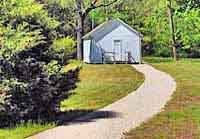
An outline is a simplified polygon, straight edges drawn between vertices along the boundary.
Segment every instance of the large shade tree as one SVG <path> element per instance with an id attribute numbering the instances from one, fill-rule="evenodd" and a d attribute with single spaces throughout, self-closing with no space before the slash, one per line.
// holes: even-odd
<path id="1" fill-rule="evenodd" d="M 92 10 L 102 7 L 106 7 L 111 5 L 118 1 L 119 0 L 68 0 L 69 3 L 67 4 L 72 3 L 69 5 L 74 5 L 74 10 L 76 13 L 76 19 L 77 25 L 76 29 L 77 35 L 77 58 L 81 60 L 83 57 L 83 42 L 82 38 L 84 34 L 84 26 L 85 22 L 84 22 L 86 18 Z"/>
<path id="2" fill-rule="evenodd" d="M 173 0 L 168 0 L 167 2 L 169 3 L 167 5 L 168 9 L 169 23 L 170 24 L 171 32 L 172 47 L 173 57 L 175 61 L 177 60 L 177 56 L 176 43 L 175 28 L 174 20 L 174 16 L 172 10 L 173 12 L 172 1 Z"/>

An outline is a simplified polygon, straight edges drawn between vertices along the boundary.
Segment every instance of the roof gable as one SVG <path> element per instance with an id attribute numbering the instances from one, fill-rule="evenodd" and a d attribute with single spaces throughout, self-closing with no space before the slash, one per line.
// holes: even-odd
<path id="1" fill-rule="evenodd" d="M 97 41 L 101 39 L 106 35 L 111 32 L 115 29 L 121 25 L 122 25 L 130 31 L 141 37 L 142 37 L 142 34 L 132 28 L 127 24 L 123 22 L 123 21 L 119 19 L 114 19 L 116 20 L 110 20 L 101 24 L 98 26 L 93 30 L 84 36 L 83 39 L 91 39 L 91 38 L 96 40 Z"/>

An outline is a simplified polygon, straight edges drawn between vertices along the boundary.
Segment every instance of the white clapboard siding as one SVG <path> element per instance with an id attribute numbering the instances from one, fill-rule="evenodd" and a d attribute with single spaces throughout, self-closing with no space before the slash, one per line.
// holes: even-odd
<path id="1" fill-rule="evenodd" d="M 142 56 L 141 51 L 141 43 L 142 35 L 138 32 L 133 29 L 122 21 L 118 19 L 114 20 L 108 21 L 99 26 L 91 32 L 86 35 L 83 37 L 84 41 L 84 62 L 91 63 L 103 63 L 103 55 L 107 53 L 116 57 L 114 59 L 110 57 L 110 61 L 115 62 L 115 61 L 126 62 L 128 61 L 128 51 L 131 55 L 131 57 L 135 60 L 132 62 L 141 63 Z M 113 42 L 118 42 L 117 44 Z M 91 41 L 87 40 L 90 39 Z"/>

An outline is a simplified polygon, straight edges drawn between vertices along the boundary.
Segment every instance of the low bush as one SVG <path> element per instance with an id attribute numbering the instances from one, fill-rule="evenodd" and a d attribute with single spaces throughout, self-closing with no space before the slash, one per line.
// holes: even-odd
<path id="1" fill-rule="evenodd" d="M 148 56 L 165 57 L 170 57 L 172 54 L 172 48 L 170 47 L 162 46 L 146 45 L 144 46 L 143 47 L 143 54 L 144 56 Z M 178 57 L 183 58 L 200 58 L 200 47 L 192 47 L 185 49 L 187 48 L 181 47 L 177 47 L 177 53 Z"/>
<path id="2" fill-rule="evenodd" d="M 51 46 L 51 50 L 50 48 L 51 53 L 54 53 L 54 55 L 57 54 L 60 60 L 61 58 L 62 62 L 61 64 L 65 64 L 66 59 L 72 58 L 71 57 L 72 55 L 75 51 L 75 46 L 76 44 L 73 38 L 67 37 L 63 38 L 62 38 L 54 40 L 52 45 Z"/>
<path id="3" fill-rule="evenodd" d="M 35 60 L 34 58 L 28 58 L 24 60 L 16 59 L 11 63 L 1 58 L 0 63 L 1 61 L 0 68 L 0 74 L 4 76 L 2 76 L 0 82 L 2 88 L 6 89 L 6 91 L 0 93 L 1 100 L 0 105 L 0 127 L 11 126 L 21 123 L 27 122 L 31 120 L 32 121 L 48 121 L 55 120 L 56 116 L 60 111 L 60 102 L 65 99 L 70 95 L 68 91 L 76 87 L 76 83 L 78 79 L 78 74 L 79 70 L 78 68 L 69 71 L 65 73 L 59 72 L 59 64 L 54 62 L 48 64 L 47 66 L 50 71 L 44 69 L 45 65 L 44 62 Z M 56 68 L 57 72 L 52 71 Z M 54 67 L 53 70 L 50 68 Z"/>
<path id="4" fill-rule="evenodd" d="M 54 60 L 51 61 L 51 62 L 44 66 L 44 70 L 50 75 L 56 74 L 59 73 L 62 67 L 62 66 L 58 64 L 58 61 Z"/>
<path id="5" fill-rule="evenodd" d="M 76 60 L 69 60 L 69 64 L 65 66 L 60 70 L 63 72 L 67 72 L 71 70 L 74 70 L 78 68 L 78 69 L 82 68 L 82 63 L 83 65 L 82 61 Z"/>
<path id="6" fill-rule="evenodd" d="M 200 46 L 198 47 L 190 48 L 188 56 L 190 58 L 200 58 Z"/>
<path id="7" fill-rule="evenodd" d="M 170 57 L 171 55 L 171 48 L 170 47 L 158 46 L 154 46 L 153 49 L 154 55 L 157 56 L 166 57 Z"/>
<path id="8" fill-rule="evenodd" d="M 61 33 L 58 29 L 62 22 L 57 21 L 54 17 L 50 16 L 44 5 L 33 0 L 0 0 L 0 11 L 1 15 L 0 22 L 0 127 L 16 125 L 16 124 L 28 121 L 48 121 L 54 119 L 56 114 L 60 111 L 59 107 L 61 99 L 67 98 L 69 94 L 69 90 L 75 87 L 75 83 L 77 80 L 78 68 L 69 71 L 65 73 L 60 72 L 65 63 L 66 65 L 71 57 L 75 43 L 73 39 L 69 38 L 66 33 Z M 54 40 L 59 37 L 60 39 Z M 60 38 L 61 37 L 65 37 L 67 38 Z"/>
<path id="9" fill-rule="evenodd" d="M 72 38 L 68 37 L 64 38 L 63 38 L 55 40 L 54 41 L 52 45 L 52 48 L 57 52 L 64 52 L 66 54 L 72 53 L 75 49 L 75 42 Z"/>

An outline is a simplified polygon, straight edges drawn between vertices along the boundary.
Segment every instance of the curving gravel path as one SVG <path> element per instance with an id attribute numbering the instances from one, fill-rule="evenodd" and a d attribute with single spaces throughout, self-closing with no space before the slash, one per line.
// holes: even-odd
<path id="1" fill-rule="evenodd" d="M 176 88 L 176 83 L 172 77 L 165 73 L 157 70 L 149 65 L 145 64 L 140 65 L 134 65 L 132 66 L 145 75 L 145 81 L 138 89 L 127 96 L 116 102 L 104 108 L 80 118 L 75 121 L 64 126 L 60 126 L 46 131 L 29 138 L 30 139 L 119 139 L 123 137 L 123 132 L 125 132 L 140 125 L 143 122 L 147 120 L 162 110 L 162 109 Z"/>

